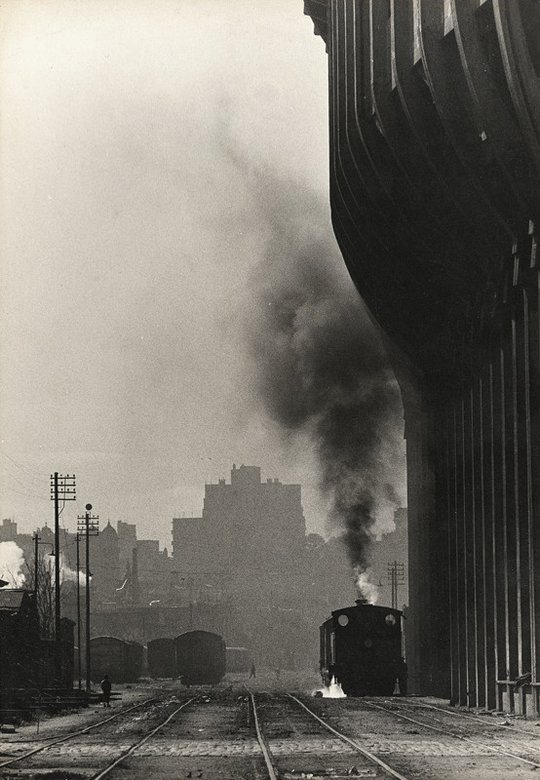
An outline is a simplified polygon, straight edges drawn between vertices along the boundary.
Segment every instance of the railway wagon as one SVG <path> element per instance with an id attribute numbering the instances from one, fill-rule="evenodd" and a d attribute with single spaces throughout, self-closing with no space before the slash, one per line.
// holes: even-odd
<path id="1" fill-rule="evenodd" d="M 90 640 L 91 654 L 91 679 L 99 682 L 107 673 L 113 682 L 136 682 L 142 674 L 144 648 L 138 643 L 107 636 L 95 637 Z"/>
<path id="2" fill-rule="evenodd" d="M 207 631 L 191 631 L 180 635 L 174 640 L 176 653 L 177 674 L 185 685 L 202 684 L 216 684 L 224 677 L 226 665 L 226 657 L 225 642 L 221 636 Z"/>
<path id="3" fill-rule="evenodd" d="M 406 693 L 406 668 L 402 655 L 402 643 L 401 630 L 402 612 L 395 609 L 372 605 L 358 599 L 355 606 L 332 611 L 330 618 L 325 621 L 320 628 L 320 667 L 323 683 L 328 686 L 333 678 L 341 684 L 343 691 L 349 696 L 378 695 L 393 695 L 396 680 L 400 680 L 400 693 Z"/>
<path id="4" fill-rule="evenodd" d="M 226 671 L 235 673 L 240 672 L 248 672 L 251 664 L 251 653 L 249 649 L 244 647 L 230 647 L 226 646 Z"/>
<path id="5" fill-rule="evenodd" d="M 177 675 L 175 644 L 173 638 L 158 638 L 147 642 L 147 659 L 149 675 L 154 678 L 175 678 Z"/>

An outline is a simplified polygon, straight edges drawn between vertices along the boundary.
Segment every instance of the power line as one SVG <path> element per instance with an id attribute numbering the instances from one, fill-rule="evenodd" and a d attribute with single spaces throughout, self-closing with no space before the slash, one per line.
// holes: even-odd
<path id="1" fill-rule="evenodd" d="M 47 501 L 47 499 L 42 495 L 38 495 L 27 491 L 25 492 L 19 491 L 9 486 L 6 489 L 6 491 L 10 490 L 9 491 L 25 497 L 31 497 L 36 498 L 40 500 Z"/>
<path id="2" fill-rule="evenodd" d="M 29 476 L 34 476 L 34 475 L 38 478 L 42 479 L 47 477 L 47 474 L 44 472 L 39 472 L 26 466 L 19 463 L 5 452 L 4 450 L 0 449 L 0 453 L 14 464 L 15 466 L 23 471 L 26 471 Z"/>
<path id="3" fill-rule="evenodd" d="M 12 479 L 16 480 L 17 482 L 21 483 L 23 478 L 25 480 L 24 484 L 25 486 L 27 481 L 31 481 L 36 488 L 41 488 L 43 484 L 43 479 L 28 475 L 23 471 L 22 473 L 21 471 L 17 472 L 10 463 L 2 462 L 0 466 L 5 473 Z"/>

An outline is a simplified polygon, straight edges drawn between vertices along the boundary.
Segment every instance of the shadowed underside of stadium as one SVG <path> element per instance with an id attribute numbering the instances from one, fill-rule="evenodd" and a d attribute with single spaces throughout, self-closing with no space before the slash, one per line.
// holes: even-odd
<path id="1" fill-rule="evenodd" d="M 540 335 L 537 239 L 540 211 L 540 3 L 535 0 L 306 0 L 305 8 L 328 47 L 330 135 L 330 192 L 334 230 L 352 279 L 382 330 L 402 391 L 405 413 L 408 471 L 410 617 L 407 626 L 411 690 L 450 697 L 458 703 L 539 714 L 540 591 Z"/>

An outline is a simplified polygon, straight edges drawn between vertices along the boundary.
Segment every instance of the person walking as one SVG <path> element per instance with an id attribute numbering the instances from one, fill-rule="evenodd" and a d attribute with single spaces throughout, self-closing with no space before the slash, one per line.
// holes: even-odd
<path id="1" fill-rule="evenodd" d="M 252 662 L 251 665 L 250 669 L 249 678 L 255 678 L 256 676 L 256 670 L 254 662 Z"/>
<path id="2" fill-rule="evenodd" d="M 112 686 L 108 675 L 105 675 L 100 685 L 101 685 L 103 706 L 106 707 L 110 707 L 110 699 Z"/>

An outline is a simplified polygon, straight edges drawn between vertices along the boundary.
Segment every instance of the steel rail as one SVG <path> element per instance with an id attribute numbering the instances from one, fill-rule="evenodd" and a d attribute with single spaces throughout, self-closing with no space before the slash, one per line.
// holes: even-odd
<path id="1" fill-rule="evenodd" d="M 396 711 L 371 702 L 364 702 L 367 706 L 381 711 L 420 726 L 445 735 L 453 737 L 471 744 L 476 747 L 480 747 L 490 751 L 513 759 L 527 764 L 536 768 L 540 768 L 540 763 L 531 760 L 488 744 L 476 740 L 451 731 L 428 724 L 397 712 Z"/>
<path id="2" fill-rule="evenodd" d="M 259 723 L 256 707 L 255 698 L 253 693 L 249 692 L 251 700 L 255 727 L 258 742 L 264 757 L 270 780 L 277 780 L 277 776 L 268 747 L 265 742 Z"/>
<path id="3" fill-rule="evenodd" d="M 97 728 L 102 725 L 146 704 L 159 700 L 156 696 L 138 703 L 128 708 L 122 709 L 110 716 L 97 722 L 57 739 L 49 737 L 39 741 L 50 740 L 47 744 L 41 746 L 21 755 L 0 763 L 0 767 L 8 766 L 28 758 L 37 753 L 48 749 L 56 745 Z M 10 743 L 16 745 L 17 743 Z"/>
<path id="4" fill-rule="evenodd" d="M 492 728 L 502 728 L 514 731 L 514 733 L 523 733 L 532 735 L 538 737 L 538 732 L 525 728 L 518 728 L 512 723 L 506 724 L 489 722 L 486 718 L 478 716 L 474 713 L 466 711 L 448 709 L 423 702 L 418 702 L 402 700 L 400 701 L 392 700 L 392 704 L 404 709 L 408 707 L 422 709 L 430 709 L 444 713 L 453 717 L 459 717 L 463 715 L 466 719 L 475 721 Z M 502 712 L 498 717 L 507 717 Z"/>
<path id="5" fill-rule="evenodd" d="M 123 753 L 109 765 L 91 778 L 91 780 L 100 780 L 105 777 L 117 766 L 136 750 L 144 744 L 162 728 L 170 722 L 175 715 L 189 704 L 197 699 L 199 697 L 192 697 L 180 706 L 162 722 L 157 726 L 155 727 L 140 740 Z"/>
<path id="6" fill-rule="evenodd" d="M 406 777 L 380 759 L 374 754 L 358 744 L 357 742 L 338 731 L 321 718 L 304 704 L 300 699 L 289 693 L 285 694 L 292 699 L 328 730 L 337 736 L 337 737 L 351 746 L 358 752 L 372 762 L 376 764 L 392 777 L 398 780 L 411 780 Z"/>

